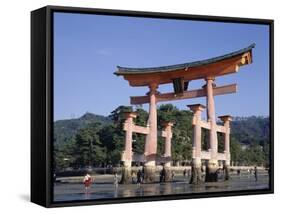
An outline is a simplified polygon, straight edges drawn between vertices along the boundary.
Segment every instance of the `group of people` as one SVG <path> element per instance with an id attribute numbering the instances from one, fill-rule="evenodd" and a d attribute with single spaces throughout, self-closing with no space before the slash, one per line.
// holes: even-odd
<path id="1" fill-rule="evenodd" d="M 143 184 L 144 178 L 144 170 L 142 167 L 142 170 L 140 169 L 137 170 L 137 172 L 132 171 L 132 183 L 136 183 L 139 187 L 142 182 Z M 164 167 L 160 172 L 159 175 L 159 180 L 161 182 L 159 183 L 167 181 L 166 180 L 167 173 Z M 172 182 L 174 179 L 175 173 L 173 170 L 171 173 L 171 178 Z"/>
<path id="2" fill-rule="evenodd" d="M 132 172 L 132 183 L 136 183 L 139 187 L 142 182 L 143 184 L 144 176 L 144 169 L 140 169 L 136 172 L 138 173 Z M 84 177 L 83 182 L 85 189 L 86 193 L 90 187 L 93 183 L 95 178 L 87 173 Z M 254 169 L 248 169 L 247 171 L 249 175 L 250 175 L 254 174 L 255 180 L 256 181 L 258 181 L 258 170 L 256 166 L 255 165 Z M 167 173 L 164 167 L 163 168 L 160 172 L 159 177 L 160 183 L 163 182 L 165 182 L 167 174 Z M 114 179 L 113 183 L 116 188 L 118 187 L 119 180 L 118 179 L 118 175 L 115 171 L 114 175 L 113 179 Z M 183 172 L 183 176 L 186 178 L 190 176 L 191 174 L 191 170 L 189 169 L 184 169 Z M 171 179 L 173 182 L 175 174 L 173 170 L 171 173 Z M 241 174 L 241 170 L 239 169 L 237 169 L 237 175 L 240 176 Z M 136 177 L 136 182 L 135 180 Z"/>
<path id="3" fill-rule="evenodd" d="M 258 171 L 256 166 L 255 165 L 254 170 L 252 169 L 248 169 L 248 171 L 249 175 L 250 175 L 254 174 L 255 180 L 256 181 L 258 181 Z"/>
<path id="4" fill-rule="evenodd" d="M 132 181 L 133 185 L 134 184 L 136 183 L 139 187 L 142 182 L 143 184 L 144 178 L 144 168 L 141 169 L 143 170 L 139 169 L 136 171 L 138 172 L 132 171 L 131 175 Z"/>
<path id="5" fill-rule="evenodd" d="M 253 174 L 254 174 L 255 180 L 256 181 L 258 181 L 258 170 L 256 166 L 255 166 L 253 170 L 252 168 L 247 170 L 248 175 L 251 176 Z M 237 174 L 240 178 L 241 174 L 241 170 L 239 169 L 237 169 Z"/>

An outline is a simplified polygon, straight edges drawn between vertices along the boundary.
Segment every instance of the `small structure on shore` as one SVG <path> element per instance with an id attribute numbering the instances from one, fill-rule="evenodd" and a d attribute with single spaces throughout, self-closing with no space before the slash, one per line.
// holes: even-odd
<path id="1" fill-rule="evenodd" d="M 149 88 L 149 92 L 144 96 L 137 96 L 131 97 L 131 103 L 132 105 L 149 103 L 149 118 L 146 127 L 137 126 L 133 123 L 133 119 L 137 117 L 136 113 L 132 112 L 127 113 L 124 128 L 126 135 L 125 150 L 122 157 L 124 164 L 122 179 L 125 184 L 130 178 L 130 170 L 132 159 L 132 132 L 145 134 L 146 138 L 144 155 L 146 160 L 144 167 L 144 176 L 145 182 L 152 182 L 155 178 L 157 145 L 158 130 L 157 129 L 157 102 L 180 100 L 201 97 L 206 97 L 206 101 L 207 107 L 200 104 L 187 105 L 194 112 L 193 123 L 193 142 L 191 183 L 196 184 L 202 182 L 201 171 L 201 160 L 207 160 L 205 182 L 216 182 L 218 179 L 217 172 L 219 168 L 218 163 L 219 159 L 223 161 L 226 174 L 226 179 L 230 179 L 228 171 L 230 164 L 230 126 L 231 116 L 227 115 L 218 117 L 223 121 L 224 125 L 217 125 L 216 120 L 214 96 L 237 92 L 237 85 L 233 84 L 221 86 L 216 86 L 215 81 L 216 77 L 234 73 L 238 71 L 241 66 L 252 63 L 252 50 L 255 46 L 255 43 L 246 48 L 214 58 L 188 63 L 167 66 L 144 68 L 130 68 L 117 66 L 118 70 L 114 73 L 118 76 L 122 76 L 128 81 L 130 86 L 135 87 L 145 86 Z M 165 164 L 167 171 L 170 171 L 171 152 L 172 124 L 168 122 L 160 135 L 166 138 L 165 151 L 165 156 L 168 160 Z M 201 146 L 201 128 L 207 129 L 209 133 L 209 147 L 207 151 L 202 151 Z M 188 90 L 189 81 L 203 79 L 207 83 L 200 89 L 192 90 Z M 174 91 L 169 93 L 161 93 L 156 90 L 160 84 L 173 84 Z M 218 141 L 217 132 L 223 133 L 224 137 L 224 153 L 218 153 Z M 207 108 L 207 121 L 201 120 L 201 112 Z"/>

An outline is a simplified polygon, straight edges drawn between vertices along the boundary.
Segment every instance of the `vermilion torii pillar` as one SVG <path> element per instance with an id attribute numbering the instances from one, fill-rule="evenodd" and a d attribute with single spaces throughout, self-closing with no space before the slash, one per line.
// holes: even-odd
<path id="1" fill-rule="evenodd" d="M 172 180 L 171 171 L 171 163 L 172 159 L 171 148 L 172 130 L 173 123 L 171 122 L 162 122 L 163 128 L 164 126 L 164 131 L 162 135 L 162 137 L 165 137 L 165 148 L 164 157 L 165 161 L 164 165 L 165 173 L 165 181 L 170 181 Z"/>
<path id="2" fill-rule="evenodd" d="M 125 123 L 124 125 L 126 126 L 125 143 L 125 150 L 123 154 L 124 156 L 124 166 L 131 166 L 132 158 L 132 142 L 133 126 L 134 124 L 133 119 L 137 117 L 137 113 L 133 112 L 127 112 L 129 113 L 125 113 L 125 119 L 126 117 Z"/>
<path id="3" fill-rule="evenodd" d="M 165 149 L 164 156 L 166 160 L 165 165 L 166 167 L 170 167 L 171 165 L 171 145 L 172 133 L 172 129 L 173 123 L 171 122 L 163 122 L 162 124 L 164 128 L 165 133 L 164 138 L 165 136 Z"/>
<path id="4" fill-rule="evenodd" d="M 122 155 L 121 161 L 122 159 L 124 166 L 122 169 L 122 177 L 120 182 L 124 184 L 125 183 L 129 183 L 131 179 L 131 166 L 133 153 L 132 150 L 132 135 L 134 130 L 134 124 L 133 119 L 136 118 L 137 114 L 138 113 L 132 112 L 125 112 L 124 115 L 126 119 L 124 125 L 124 129 L 126 130 L 125 139 L 125 149 Z"/>
<path id="5" fill-rule="evenodd" d="M 149 132 L 147 136 L 146 137 L 145 148 L 145 152 L 144 152 L 146 159 L 146 161 L 144 169 L 144 181 L 147 182 L 153 182 L 155 179 L 155 175 L 156 165 L 155 161 L 157 152 L 157 137 L 158 133 L 157 128 L 157 99 L 156 97 L 158 85 L 155 83 L 151 83 L 149 86 L 150 91 L 148 92 L 149 100 L 149 116 L 147 125 L 149 128 Z"/>
<path id="6" fill-rule="evenodd" d="M 229 115 L 224 115 L 226 116 L 222 116 L 218 117 L 224 122 L 225 131 L 224 136 L 224 145 L 225 151 L 224 149 L 225 159 L 224 163 L 225 175 L 225 180 L 229 180 L 229 170 L 231 157 L 230 152 L 230 121 L 232 121 L 232 117 Z"/>
<path id="7" fill-rule="evenodd" d="M 197 104 L 193 105 L 188 105 L 188 106 L 193 112 L 194 113 L 192 125 L 193 125 L 193 132 L 192 151 L 192 176 L 190 182 L 190 183 L 194 184 L 198 184 L 202 182 L 201 167 L 202 166 L 201 159 L 201 114 L 204 110 L 206 107 L 200 104 Z"/>
<path id="8" fill-rule="evenodd" d="M 213 87 L 215 86 L 214 81 L 214 77 L 207 77 L 206 80 L 206 84 L 205 88 L 206 88 L 207 95 L 206 100 L 207 98 L 207 119 L 210 124 L 209 138 L 210 148 L 210 159 L 207 164 L 206 169 L 206 174 L 205 181 L 208 182 L 214 182 L 218 180 L 217 174 L 218 166 L 217 152 L 218 150 L 217 129 L 216 119 L 215 112 L 215 105 L 213 91 Z"/>

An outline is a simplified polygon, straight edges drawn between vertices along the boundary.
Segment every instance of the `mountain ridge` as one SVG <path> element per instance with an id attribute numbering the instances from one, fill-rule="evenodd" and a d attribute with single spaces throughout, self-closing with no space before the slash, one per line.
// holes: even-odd
<path id="1" fill-rule="evenodd" d="M 87 112 L 85 114 L 78 118 L 58 120 L 54 122 L 54 133 L 55 143 L 60 144 L 64 142 L 65 140 L 75 136 L 78 130 L 84 128 L 88 125 L 94 123 L 99 123 L 102 125 L 108 125 L 112 123 L 112 120 L 107 116 L 98 115 L 93 113 Z"/>

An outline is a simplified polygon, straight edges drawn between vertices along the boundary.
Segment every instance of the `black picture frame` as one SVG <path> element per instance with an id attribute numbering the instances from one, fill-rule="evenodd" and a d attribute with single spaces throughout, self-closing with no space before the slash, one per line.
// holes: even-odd
<path id="1" fill-rule="evenodd" d="M 54 6 L 47 6 L 31 12 L 31 201 L 45 207 L 55 207 L 85 205 L 90 205 L 120 203 L 168 200 L 196 198 L 221 197 L 230 196 L 263 194 L 274 193 L 274 96 L 274 26 L 274 21 L 267 19 L 258 19 L 231 17 L 208 16 L 152 12 L 100 9 Z M 89 14 L 95 14 L 119 16 L 144 17 L 151 18 L 176 19 L 233 23 L 242 23 L 268 25 L 270 29 L 270 75 L 270 134 L 270 164 L 272 168 L 270 172 L 269 190 L 250 190 L 230 192 L 196 193 L 192 194 L 178 195 L 148 196 L 140 198 L 139 197 L 108 199 L 77 201 L 53 202 L 52 193 L 53 189 L 52 182 L 52 154 L 53 148 L 52 144 L 53 128 L 53 95 L 54 91 L 53 86 L 53 16 L 54 12 Z"/>

